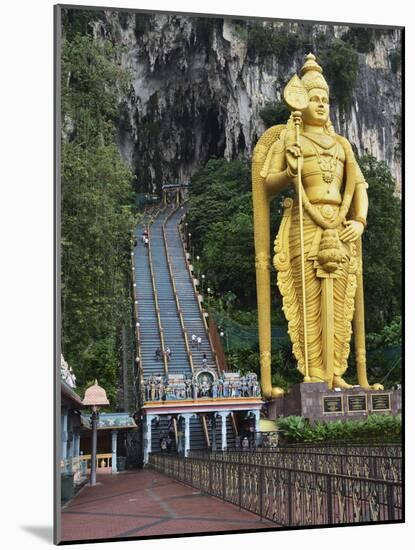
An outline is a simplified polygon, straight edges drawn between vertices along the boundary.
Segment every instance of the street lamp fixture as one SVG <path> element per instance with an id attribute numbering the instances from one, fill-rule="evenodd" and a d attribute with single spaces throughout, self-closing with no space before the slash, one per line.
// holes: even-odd
<path id="1" fill-rule="evenodd" d="M 198 255 L 196 256 L 197 264 L 197 278 L 199 281 L 200 273 L 200 256 Z"/>
<path id="2" fill-rule="evenodd" d="M 203 291 L 205 276 L 206 275 L 202 274 L 201 277 L 202 282 L 201 289 L 202 297 L 203 295 Z"/>
<path id="3" fill-rule="evenodd" d="M 97 439 L 97 428 L 99 417 L 99 411 L 100 407 L 109 405 L 110 404 L 107 398 L 105 390 L 99 386 L 96 379 L 94 385 L 93 385 L 86 389 L 83 401 L 84 406 L 92 408 L 91 422 L 92 430 L 92 449 L 91 464 L 90 485 L 92 486 L 96 485 Z"/>
<path id="4" fill-rule="evenodd" d="M 228 334 L 227 330 L 226 333 L 223 329 L 219 329 L 220 331 L 220 336 L 222 339 L 225 335 L 226 337 L 226 349 L 228 353 L 229 351 L 229 345 L 228 338 Z"/>
<path id="5" fill-rule="evenodd" d="M 208 295 L 208 310 L 210 306 L 210 298 L 213 291 L 212 290 L 212 289 L 208 287 L 207 289 Z"/>

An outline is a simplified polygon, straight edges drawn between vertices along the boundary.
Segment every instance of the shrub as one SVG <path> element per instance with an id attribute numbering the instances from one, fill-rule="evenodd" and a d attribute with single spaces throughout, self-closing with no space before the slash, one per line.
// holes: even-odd
<path id="1" fill-rule="evenodd" d="M 254 23 L 248 30 L 248 56 L 253 57 L 264 58 L 273 55 L 277 56 L 282 61 L 287 61 L 302 47 L 302 39 L 298 34 L 288 32 L 280 28 L 277 29 L 271 26 Z"/>
<path id="2" fill-rule="evenodd" d="M 270 102 L 265 105 L 263 109 L 259 112 L 260 116 L 264 122 L 267 127 L 279 124 L 285 124 L 290 116 L 290 111 L 286 105 L 282 102 Z"/>
<path id="3" fill-rule="evenodd" d="M 400 440 L 401 435 L 402 423 L 401 416 L 377 415 L 373 414 L 364 420 L 344 420 L 328 421 L 324 422 L 318 421 L 311 425 L 308 420 L 299 416 L 290 416 L 279 419 L 277 423 L 280 432 L 286 442 L 344 441 L 367 441 L 368 443 L 373 441 L 384 442 Z"/>
<path id="4" fill-rule="evenodd" d="M 342 35 L 342 40 L 346 42 L 356 49 L 360 53 L 369 53 L 373 51 L 375 46 L 374 42 L 375 38 L 375 29 L 371 28 L 363 27 L 351 27 L 347 32 Z"/>
<path id="5" fill-rule="evenodd" d="M 354 48 L 340 39 L 336 39 L 326 52 L 323 60 L 323 64 L 331 92 L 337 100 L 340 108 L 344 111 L 350 106 L 353 92 L 357 81 L 358 67 L 358 53 Z"/>
<path id="6" fill-rule="evenodd" d="M 400 48 L 398 48 L 389 53 L 389 59 L 391 66 L 391 68 L 392 72 L 396 74 L 401 67 L 402 53 Z"/>

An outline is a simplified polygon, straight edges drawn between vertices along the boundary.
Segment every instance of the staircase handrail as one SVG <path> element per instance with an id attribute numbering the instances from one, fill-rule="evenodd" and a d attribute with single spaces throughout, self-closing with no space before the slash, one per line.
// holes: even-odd
<path id="1" fill-rule="evenodd" d="M 139 386 L 140 396 L 139 400 L 141 405 L 143 400 L 142 398 L 142 394 L 144 386 L 144 382 L 143 371 L 141 363 L 141 345 L 140 328 L 138 317 L 138 300 L 136 291 L 135 276 L 135 256 L 133 252 L 131 255 L 132 287 L 132 292 L 134 304 L 133 310 L 134 314 L 135 332 L 136 357 L 137 369 L 137 377 L 139 381 Z"/>
<path id="2" fill-rule="evenodd" d="M 200 417 L 200 421 L 202 425 L 202 428 L 204 433 L 206 445 L 209 450 L 211 447 L 211 443 L 208 430 L 206 418 L 206 415 L 201 415 Z"/>
<path id="3" fill-rule="evenodd" d="M 190 269 L 189 263 L 187 260 L 187 254 L 181 234 L 179 229 L 179 225 L 183 220 L 185 214 L 183 214 L 179 223 L 177 226 L 177 230 L 179 233 L 180 240 L 182 247 L 185 259 L 186 266 L 190 277 L 192 282 L 194 292 L 198 305 L 201 317 L 202 317 L 205 329 L 205 333 L 210 345 L 211 350 L 214 357 L 215 363 L 217 369 L 219 374 L 222 372 L 216 351 L 213 344 L 208 326 L 206 320 L 199 298 L 199 292 L 197 291 L 192 272 Z"/>
<path id="4" fill-rule="evenodd" d="M 166 217 L 163 222 L 162 227 L 163 240 L 167 261 L 170 279 L 171 281 L 175 298 L 176 306 L 180 321 L 182 331 L 185 343 L 186 351 L 188 356 L 191 369 L 192 373 L 194 372 L 194 366 L 193 359 L 189 344 L 188 337 L 181 308 L 176 286 L 173 274 L 171 263 L 170 255 L 168 249 L 165 226 L 167 222 L 170 218 L 176 211 L 179 207 L 179 205 L 177 208 L 172 210 Z"/>
<path id="5" fill-rule="evenodd" d="M 157 320 L 159 329 L 159 333 L 160 339 L 163 358 L 164 367 L 165 375 L 168 376 L 168 361 L 165 352 L 164 338 L 164 334 L 162 325 L 161 320 L 158 299 L 158 294 L 155 282 L 154 274 L 153 269 L 153 265 L 151 245 L 151 228 L 149 227 L 149 240 L 148 244 L 149 256 L 149 264 L 152 284 L 153 292 L 155 303 Z M 166 209 L 164 208 L 158 211 L 157 217 Z"/>
<path id="6" fill-rule="evenodd" d="M 141 362 L 142 358 L 141 347 L 141 342 L 140 327 L 138 311 L 138 299 L 136 286 L 135 279 L 135 258 L 134 249 L 130 256 L 131 258 L 132 284 L 132 291 L 134 303 L 133 312 L 134 310 L 135 332 L 136 353 L 137 371 L 137 377 L 139 381 L 140 396 L 139 399 L 141 404 L 144 400 L 143 396 L 144 386 L 144 377 L 143 368 Z M 154 218 L 158 216 L 159 212 L 157 211 L 153 219 L 152 213 L 149 219 L 148 227 L 152 224 Z M 145 215 L 148 215 L 147 209 L 145 209 Z M 143 216 L 143 220 L 145 219 Z"/>

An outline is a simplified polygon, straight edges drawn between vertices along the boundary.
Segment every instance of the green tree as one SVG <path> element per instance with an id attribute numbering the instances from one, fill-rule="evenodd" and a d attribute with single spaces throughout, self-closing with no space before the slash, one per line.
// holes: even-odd
<path id="1" fill-rule="evenodd" d="M 367 155 L 361 158 L 359 162 L 369 187 L 368 192 L 369 198 L 368 225 L 363 237 L 364 286 L 365 298 L 365 309 L 367 332 L 380 332 L 383 327 L 391 323 L 393 319 L 401 314 L 402 300 L 401 229 L 401 200 L 395 193 L 395 183 L 385 162 L 379 162 L 372 156 Z"/>
<path id="2" fill-rule="evenodd" d="M 119 115 L 119 96 L 128 92 L 129 75 L 122 70 L 117 62 L 117 51 L 109 41 L 95 41 L 91 36 L 73 33 L 63 42 L 62 61 L 62 118 L 63 122 L 61 202 L 62 332 L 62 346 L 65 357 L 74 370 L 81 390 L 97 377 L 115 405 L 120 348 L 120 332 L 123 325 L 129 326 L 131 317 L 130 276 L 130 240 L 135 221 L 134 212 L 134 196 L 131 171 L 121 158 L 115 142 L 114 123 Z"/>
<path id="3" fill-rule="evenodd" d="M 255 267 L 252 260 L 254 254 L 253 247 L 253 233 L 252 208 L 244 212 L 238 211 L 225 221 L 216 222 L 212 224 L 206 236 L 206 243 L 203 247 L 202 252 L 204 260 L 208 266 L 215 266 L 214 271 L 209 270 L 210 277 L 218 288 L 223 292 L 231 291 L 236 294 L 243 303 L 251 303 L 255 298 Z"/>

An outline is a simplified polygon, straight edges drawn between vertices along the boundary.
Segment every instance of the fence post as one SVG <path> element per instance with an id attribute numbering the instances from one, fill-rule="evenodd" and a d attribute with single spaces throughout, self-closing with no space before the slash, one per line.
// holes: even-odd
<path id="1" fill-rule="evenodd" d="M 209 494 L 213 495 L 212 494 L 212 462 L 213 461 L 209 460 Z"/>
<path id="2" fill-rule="evenodd" d="M 225 469 L 224 467 L 225 463 L 222 459 L 222 466 L 221 470 L 222 476 L 222 497 L 224 501 L 225 499 L 226 492 L 225 473 Z"/>
<path id="3" fill-rule="evenodd" d="M 393 488 L 394 490 L 394 486 L 392 483 L 388 483 L 387 486 L 387 502 L 388 518 L 386 518 L 390 521 L 395 519 L 394 514 L 394 493 Z"/>
<path id="4" fill-rule="evenodd" d="M 292 526 L 292 476 L 291 478 L 292 471 L 288 469 L 288 526 Z"/>
<path id="5" fill-rule="evenodd" d="M 378 457 L 374 456 L 372 457 L 373 463 L 373 478 L 376 479 L 378 478 Z"/>
<path id="6" fill-rule="evenodd" d="M 238 467 L 238 480 L 239 498 L 239 508 L 241 511 L 242 495 L 242 463 L 240 460 Z"/>
<path id="7" fill-rule="evenodd" d="M 326 502 L 327 500 L 327 515 L 328 525 L 333 524 L 333 511 L 332 504 L 333 506 L 332 499 L 332 489 L 331 476 L 327 474 L 327 484 L 326 482 L 327 497 Z"/>
<path id="8" fill-rule="evenodd" d="M 263 517 L 263 500 L 264 496 L 263 492 L 264 478 L 264 466 L 259 464 L 260 472 L 259 480 L 260 486 L 259 496 L 260 502 L 259 501 L 260 507 L 260 511 L 259 509 L 260 515 L 259 513 L 261 521 Z"/>

